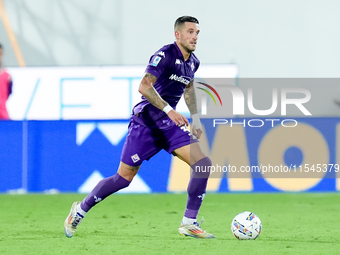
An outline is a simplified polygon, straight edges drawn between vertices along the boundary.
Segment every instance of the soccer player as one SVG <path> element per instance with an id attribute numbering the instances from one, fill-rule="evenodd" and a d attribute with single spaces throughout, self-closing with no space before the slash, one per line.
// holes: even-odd
<path id="1" fill-rule="evenodd" d="M 69 215 L 66 219 L 64 225 L 66 237 L 72 237 L 77 227 L 90 209 L 108 196 L 117 191 L 128 186 L 135 176 L 144 160 L 148 160 L 162 149 L 178 157 L 190 165 L 193 170 L 197 167 L 211 167 L 211 161 L 202 149 L 198 139 L 202 134 L 201 125 L 197 112 L 195 91 L 193 84 L 194 74 L 198 69 L 200 62 L 192 52 L 196 49 L 199 31 L 199 22 L 195 17 L 184 16 L 177 19 L 174 26 L 176 41 L 172 44 L 164 46 L 151 57 L 139 87 L 139 92 L 143 95 L 142 101 L 133 108 L 126 139 L 122 152 L 120 165 L 116 174 L 100 181 L 87 197 L 81 202 L 74 202 Z M 188 187 L 188 199 L 183 219 L 178 231 L 182 235 L 200 238 L 214 238 L 214 235 L 210 234 L 203 230 L 197 222 L 196 218 L 204 197 L 209 173 L 193 172 Z M 186 127 L 189 123 L 187 119 L 175 110 L 177 104 L 183 94 L 192 117 L 192 135 Z"/>
<path id="2" fill-rule="evenodd" d="M 3 48 L 1 44 L 0 45 L 0 120 L 8 120 L 9 118 L 8 111 L 7 113 L 6 103 L 9 96 L 12 92 L 12 81 L 11 77 L 7 72 L 2 66 Z"/>

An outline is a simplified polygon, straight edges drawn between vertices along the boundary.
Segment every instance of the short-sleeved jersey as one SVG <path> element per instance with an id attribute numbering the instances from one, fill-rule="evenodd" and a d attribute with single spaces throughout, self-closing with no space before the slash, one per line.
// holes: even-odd
<path id="1" fill-rule="evenodd" d="M 176 110 L 176 106 L 183 94 L 186 86 L 193 80 L 195 73 L 199 67 L 200 62 L 192 52 L 189 58 L 186 62 L 180 50 L 175 41 L 175 43 L 164 46 L 153 55 L 151 57 L 145 72 L 153 75 L 157 77 L 157 80 L 153 86 L 161 97 L 172 107 Z M 162 129 L 172 126 L 173 123 L 165 113 L 154 106 L 144 97 L 142 97 L 142 101 L 135 106 L 132 113 L 134 115 L 140 116 L 139 121 L 140 123 L 150 127 L 156 127 Z"/>
<path id="2" fill-rule="evenodd" d="M 1 69 L 0 67 L 0 119 L 9 119 L 8 113 L 6 107 L 6 102 L 8 98 L 12 91 L 12 82 L 11 77 L 7 72 L 5 69 Z"/>

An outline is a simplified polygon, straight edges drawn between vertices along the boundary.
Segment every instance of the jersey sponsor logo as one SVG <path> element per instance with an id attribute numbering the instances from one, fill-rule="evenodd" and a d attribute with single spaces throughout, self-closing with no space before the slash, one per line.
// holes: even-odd
<path id="1" fill-rule="evenodd" d="M 135 163 L 139 161 L 140 159 L 138 155 L 139 154 L 134 154 L 136 155 L 131 156 L 132 161 Z"/>
<path id="2" fill-rule="evenodd" d="M 169 78 L 170 80 L 174 80 L 184 84 L 187 85 L 190 83 L 190 80 L 186 79 L 182 76 L 180 76 L 180 77 L 175 74 L 172 74 Z"/>
<path id="3" fill-rule="evenodd" d="M 159 52 L 155 55 L 163 56 L 165 59 L 165 53 L 162 51 Z"/>
<path id="4" fill-rule="evenodd" d="M 157 66 L 161 60 L 162 58 L 160 56 L 156 56 L 153 61 L 152 64 L 153 66 Z"/>
<path id="5" fill-rule="evenodd" d="M 178 59 L 176 59 L 175 64 L 181 64 L 181 61 Z"/>

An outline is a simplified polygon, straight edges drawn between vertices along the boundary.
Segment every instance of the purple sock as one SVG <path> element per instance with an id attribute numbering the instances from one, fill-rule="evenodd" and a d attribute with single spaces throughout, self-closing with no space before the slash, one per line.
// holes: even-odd
<path id="1" fill-rule="evenodd" d="M 205 195 L 207 183 L 209 176 L 210 172 L 208 170 L 208 166 L 212 165 L 210 158 L 206 157 L 200 160 L 191 166 L 192 170 L 193 170 L 187 191 L 188 193 L 188 197 L 187 204 L 184 216 L 192 219 L 196 219 L 199 210 Z M 198 169 L 202 169 L 203 172 L 198 171 Z M 204 171 L 205 168 L 208 171 Z"/>
<path id="2" fill-rule="evenodd" d="M 80 206 L 83 211 L 87 212 L 94 206 L 99 202 L 103 200 L 108 196 L 116 192 L 121 189 L 126 187 L 129 186 L 130 182 L 122 177 L 117 173 L 116 174 L 110 177 L 104 179 L 100 181 L 86 198 L 82 201 Z"/>

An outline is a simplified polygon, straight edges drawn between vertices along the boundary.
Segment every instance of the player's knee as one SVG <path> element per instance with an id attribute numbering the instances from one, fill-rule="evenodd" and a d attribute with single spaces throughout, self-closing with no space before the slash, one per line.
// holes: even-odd
<path id="1" fill-rule="evenodd" d="M 128 173 L 118 173 L 120 176 L 130 182 L 132 181 L 135 175 L 134 175 L 130 173 L 126 174 Z"/>
<path id="2" fill-rule="evenodd" d="M 118 170 L 118 174 L 122 177 L 131 182 L 132 181 L 134 177 L 137 173 L 140 167 L 141 166 L 130 166 L 123 163 L 121 163 Z"/>
<path id="3" fill-rule="evenodd" d="M 208 157 L 204 157 L 206 158 L 203 158 L 205 163 L 207 166 L 211 166 L 212 164 L 212 162 L 210 158 Z"/>
<path id="4" fill-rule="evenodd" d="M 212 162 L 210 158 L 208 157 L 204 157 L 191 166 L 192 168 L 192 178 L 208 178 L 210 174 L 210 170 L 212 165 Z"/>

